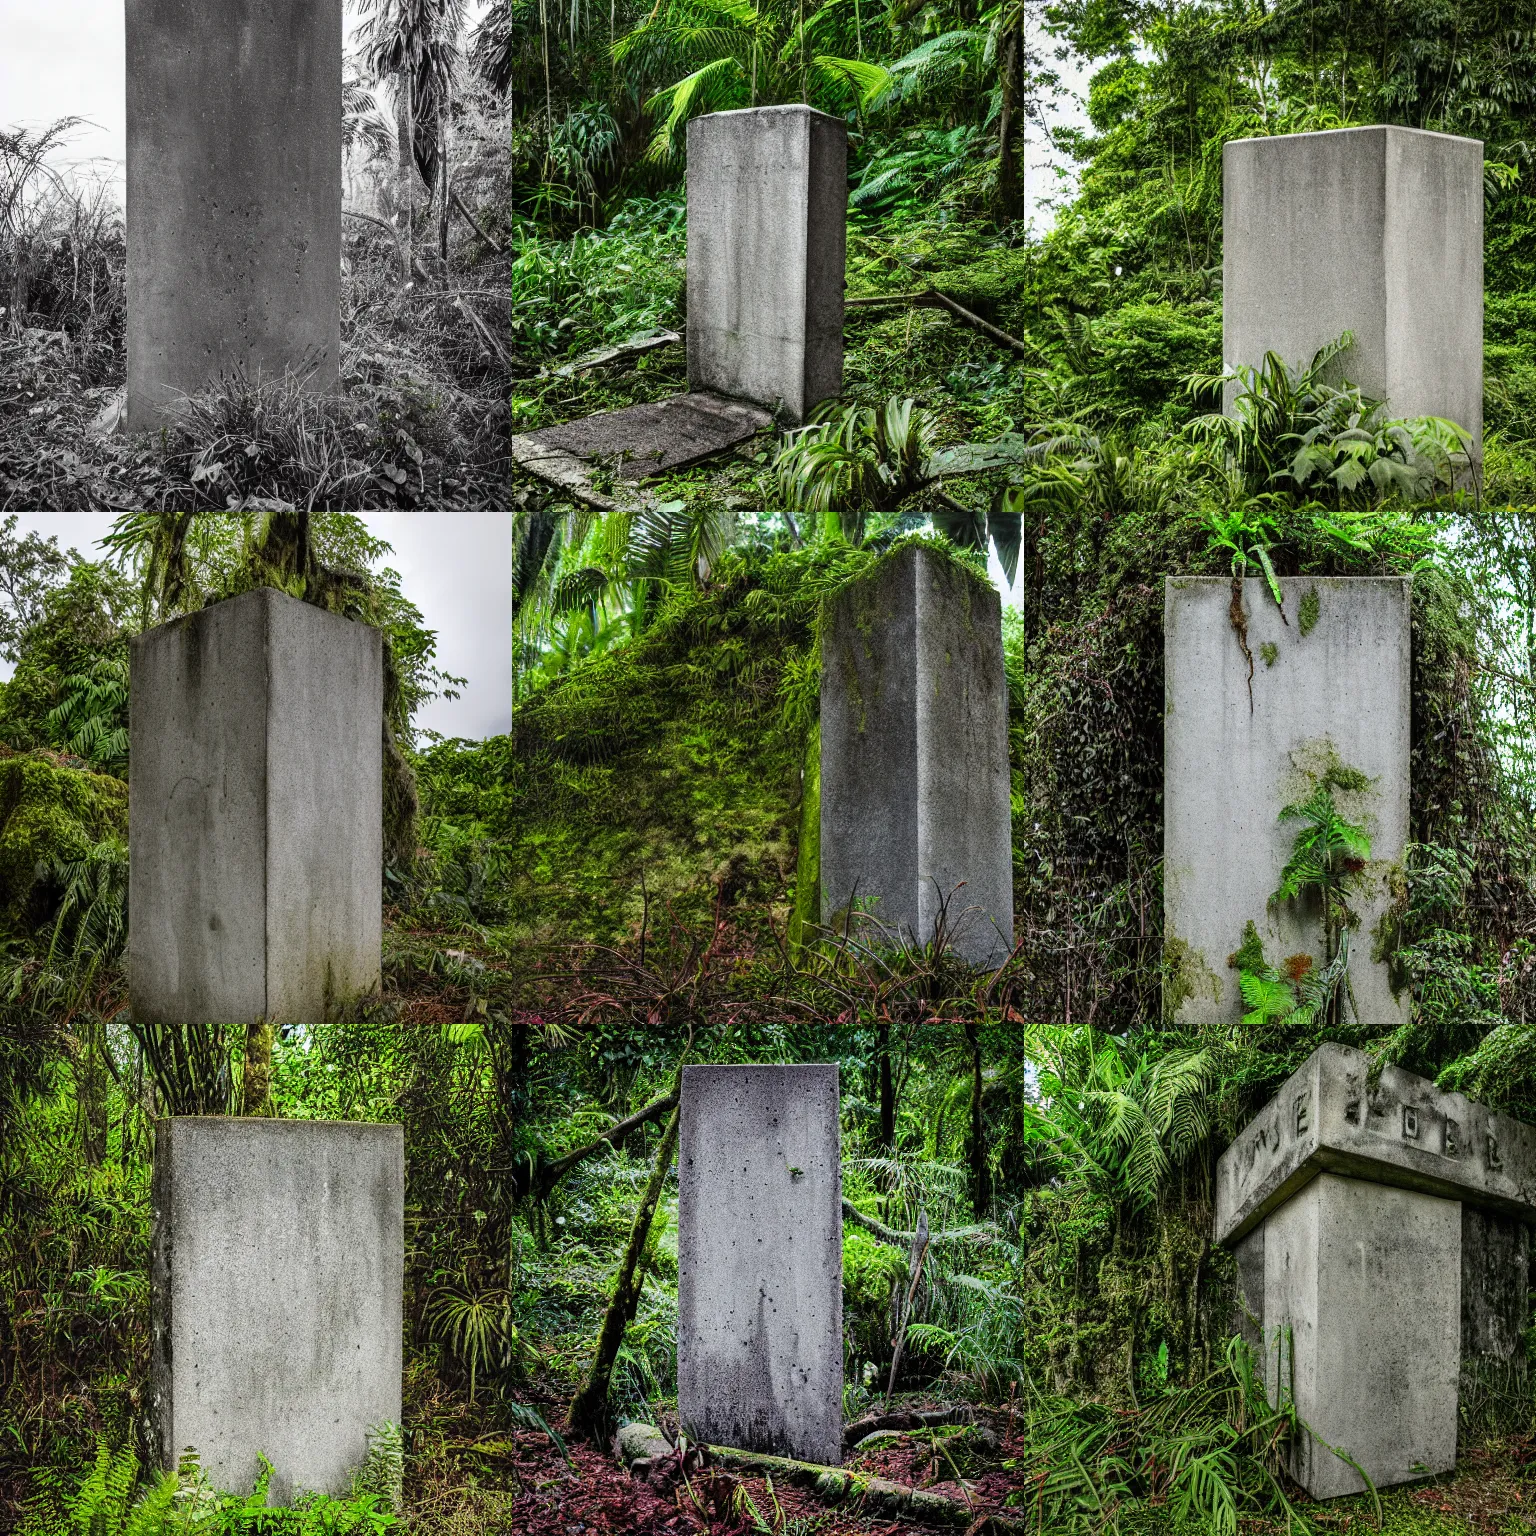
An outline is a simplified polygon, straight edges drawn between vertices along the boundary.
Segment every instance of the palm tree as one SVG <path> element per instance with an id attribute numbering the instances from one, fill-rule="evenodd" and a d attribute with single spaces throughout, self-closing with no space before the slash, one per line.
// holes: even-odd
<path id="1" fill-rule="evenodd" d="M 467 15 L 467 0 L 360 0 L 360 11 L 365 19 L 361 34 L 367 66 L 377 79 L 394 76 L 398 148 L 400 213 L 403 229 L 402 250 L 406 281 L 411 278 L 414 215 L 417 201 L 416 174 L 420 175 L 438 206 L 440 255 L 446 261 L 450 192 L 448 133 L 451 106 L 459 81 L 461 46 Z"/>
<path id="2" fill-rule="evenodd" d="M 649 110 L 661 119 L 647 155 L 654 160 L 673 159 L 680 151 L 687 120 L 704 113 L 742 107 L 804 102 L 841 113 L 851 96 L 861 107 L 890 89 L 889 73 L 877 63 L 817 51 L 818 33 L 823 29 L 829 8 L 807 14 L 802 0 L 660 0 L 651 15 L 614 45 L 614 60 L 645 82 L 684 72 L 650 97 Z"/>

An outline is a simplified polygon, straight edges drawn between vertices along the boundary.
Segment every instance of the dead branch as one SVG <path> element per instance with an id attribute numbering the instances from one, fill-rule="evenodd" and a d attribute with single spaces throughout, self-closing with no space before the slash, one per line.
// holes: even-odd
<path id="1" fill-rule="evenodd" d="M 868 1514 L 910 1519 L 929 1526 L 965 1530 L 973 1536 L 984 1536 L 984 1532 L 1002 1536 L 1026 1530 L 1024 1523 L 996 1515 L 978 1517 L 971 1508 L 944 1495 L 845 1470 L 786 1458 L 710 1445 L 707 1449 L 710 1459 L 724 1466 L 750 1472 L 760 1472 L 810 1490 L 818 1499 L 833 1506 L 857 1501 Z"/>
<path id="2" fill-rule="evenodd" d="M 863 296 L 845 299 L 845 308 L 901 304 L 917 307 L 936 307 L 941 308 L 994 341 L 1021 356 L 1044 359 L 1043 350 L 1036 344 L 1016 337 L 980 317 L 947 294 L 934 288 L 918 292 L 894 295 Z"/>
<path id="3" fill-rule="evenodd" d="M 879 1412 L 868 1414 L 847 1424 L 843 1432 L 843 1444 L 845 1453 L 862 1440 L 882 1432 L 910 1432 L 954 1425 L 971 1425 L 975 1419 L 974 1409 L 962 1405 L 940 1410 Z"/>
<path id="4" fill-rule="evenodd" d="M 486 231 L 455 189 L 451 193 L 451 203 L 495 254 L 502 255 L 504 249 L 495 238 Z"/>
<path id="5" fill-rule="evenodd" d="M 860 1211 L 845 1197 L 842 1202 L 842 1211 L 844 1218 L 888 1245 L 910 1251 L 918 1233 L 893 1229 Z M 986 1227 L 970 1227 L 932 1234 L 928 1240 L 934 1244 L 952 1242 L 967 1242 L 982 1246 L 992 1246 L 999 1240 L 996 1232 Z"/>
<path id="6" fill-rule="evenodd" d="M 532 1177 L 530 1192 L 536 1199 L 545 1199 L 564 1176 L 586 1159 L 607 1148 L 615 1146 L 631 1133 L 642 1126 L 659 1120 L 677 1106 L 677 1096 L 675 1092 L 653 1102 L 617 1124 L 591 1142 L 540 1167 Z"/>

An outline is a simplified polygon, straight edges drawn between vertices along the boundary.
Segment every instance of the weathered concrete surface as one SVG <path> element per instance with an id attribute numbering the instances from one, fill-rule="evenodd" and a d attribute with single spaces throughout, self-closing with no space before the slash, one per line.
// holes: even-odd
<path id="1" fill-rule="evenodd" d="M 1294 1337 L 1297 1409 L 1323 1439 L 1347 1448 L 1378 1483 L 1405 1480 L 1417 1460 L 1433 1470 L 1448 1470 L 1454 1459 L 1459 1382 L 1508 1382 L 1523 1373 L 1529 1290 L 1529 1221 L 1536 1217 L 1536 1129 L 1394 1067 L 1384 1067 L 1374 1083 L 1367 1053 L 1326 1043 L 1307 1060 L 1224 1153 L 1217 1165 L 1215 1237 L 1235 1250 L 1239 1306 L 1233 1329 L 1264 1353 L 1270 1390 L 1278 1391 L 1289 1329 Z M 1297 1477 L 1320 1498 L 1361 1486 L 1346 1464 L 1314 1445 L 1299 1452 Z"/>
<path id="2" fill-rule="evenodd" d="M 333 1006 L 377 986 L 381 961 L 382 800 L 381 795 L 382 655 L 380 634 L 267 588 L 253 591 L 135 637 L 131 642 L 130 873 L 129 997 L 136 1017 L 151 1022 L 319 1022 Z"/>
<path id="3" fill-rule="evenodd" d="M 1536 1129 L 1400 1069 L 1386 1066 L 1375 1084 L 1370 1081 L 1371 1057 L 1365 1052 L 1329 1042 L 1315 1051 L 1220 1157 L 1217 1167 L 1215 1239 L 1231 1246 L 1323 1172 L 1330 1171 L 1458 1200 L 1521 1221 L 1536 1221 Z"/>
<path id="4" fill-rule="evenodd" d="M 931 550 L 909 545 L 841 592 L 824 618 L 822 646 L 820 793 L 821 909 L 825 926 L 842 930 L 852 907 L 872 914 L 876 927 L 852 926 L 867 943 L 885 937 L 924 945 L 931 939 L 943 905 L 954 950 L 976 965 L 999 965 L 1012 948 L 1012 855 L 1006 685 L 1002 655 L 1000 603 L 997 593 Z"/>
<path id="5" fill-rule="evenodd" d="M 308 388 L 332 392 L 338 387 L 342 173 L 342 0 L 127 0 L 127 431 L 161 426 L 166 405 L 237 368 L 254 378 L 308 373 Z"/>
<path id="6" fill-rule="evenodd" d="M 698 1440 L 836 1465 L 842 1457 L 842 1236 L 838 1067 L 833 1064 L 793 1066 L 689 1066 L 683 1072 L 680 1132 L 678 1381 L 680 1423 Z"/>
<path id="7" fill-rule="evenodd" d="M 804 106 L 790 105 L 711 114 L 692 120 L 687 129 L 687 346 L 689 388 L 756 401 L 791 421 L 801 421 L 815 404 L 840 392 L 842 377 L 847 178 L 847 129 L 842 121 Z"/>
<path id="8" fill-rule="evenodd" d="M 547 478 L 546 468 L 571 458 L 608 467 L 619 481 L 638 482 L 696 465 L 741 445 L 773 423 L 769 412 L 737 401 L 702 393 L 690 393 L 591 416 L 513 438 L 513 455 L 522 466 Z"/>
<path id="9" fill-rule="evenodd" d="M 1252 920 L 1273 964 L 1302 951 L 1322 960 L 1321 924 L 1314 908 L 1267 907 L 1291 849 L 1298 825 L 1278 821 L 1282 806 L 1304 798 L 1333 764 L 1359 770 L 1373 782 L 1364 792 L 1333 791 L 1340 811 L 1371 833 L 1372 856 L 1353 904 L 1363 920 L 1352 939 L 1350 976 L 1362 1023 L 1385 1030 L 1406 1021 L 1411 1001 L 1406 987 L 1394 993 L 1389 963 L 1372 959 L 1380 924 L 1398 897 L 1408 829 L 1410 725 L 1410 582 L 1405 579 L 1283 578 L 1284 621 L 1260 578 L 1244 582 L 1243 603 L 1253 661 L 1251 706 L 1246 662 L 1230 620 L 1231 582 L 1223 578 L 1169 577 L 1165 591 L 1165 711 L 1164 878 L 1165 940 L 1174 978 L 1165 992 L 1165 1010 L 1184 1025 L 1234 1023 L 1243 1012 L 1238 973 L 1227 964 Z M 1311 591 L 1317 598 L 1316 624 L 1303 636 L 1300 608 Z"/>
<path id="10" fill-rule="evenodd" d="M 158 1123 L 152 1193 L 150 1425 L 161 1464 L 172 1468 L 184 1448 L 194 1446 L 215 1485 L 230 1492 L 249 1492 L 263 1451 L 276 1468 L 268 1502 L 287 1505 L 299 1489 L 342 1494 L 365 1453 L 368 1427 L 401 1418 L 404 1153 L 400 1125 L 197 1117 Z"/>
<path id="11" fill-rule="evenodd" d="M 1266 1220 L 1264 1253 L 1266 1342 L 1265 1375 L 1272 1396 L 1288 1384 L 1300 1418 L 1311 1428 L 1293 1453 L 1292 1475 L 1317 1499 L 1362 1491 L 1364 1484 L 1352 1467 L 1327 1447 L 1346 1451 L 1379 1488 L 1450 1470 L 1455 1466 L 1460 1349 L 1461 1211 L 1456 1201 L 1324 1173 Z"/>
<path id="12" fill-rule="evenodd" d="M 1478 141 L 1392 125 L 1228 142 L 1224 149 L 1223 272 L 1224 362 L 1257 366 L 1271 349 L 1293 366 L 1307 366 L 1319 348 L 1352 330 L 1356 346 L 1342 362 L 1342 375 L 1389 404 L 1393 416 L 1446 416 L 1471 433 L 1480 456 L 1482 419 L 1483 145 Z"/>
<path id="13" fill-rule="evenodd" d="M 1529 1320 L 1529 1282 L 1530 1230 L 1526 1221 L 1514 1216 L 1462 1204 L 1462 1359 L 1505 1363 L 1524 1361 L 1524 1333 Z"/>

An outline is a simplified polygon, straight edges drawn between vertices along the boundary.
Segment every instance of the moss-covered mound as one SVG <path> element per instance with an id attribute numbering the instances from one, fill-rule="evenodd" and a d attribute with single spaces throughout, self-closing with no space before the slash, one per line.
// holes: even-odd
<path id="1" fill-rule="evenodd" d="M 705 590 L 674 593 L 642 636 L 618 649 L 587 659 L 518 706 L 511 735 L 473 747 L 447 742 L 424 754 L 418 766 L 425 808 L 424 837 L 435 853 L 444 906 L 527 935 L 611 938 L 636 931 L 647 909 L 654 924 L 670 909 L 697 919 L 720 901 L 765 906 L 786 918 L 795 877 L 807 736 L 815 717 L 819 670 L 813 641 L 823 598 L 871 566 L 875 553 L 843 547 L 733 553 L 720 563 Z"/>
<path id="2" fill-rule="evenodd" d="M 82 858 L 92 847 L 111 837 L 127 837 L 128 787 L 119 780 L 68 766 L 52 752 L 40 751 L 0 756 L 0 929 L 25 925 L 32 916 L 31 901 L 40 871 L 53 861 Z"/>

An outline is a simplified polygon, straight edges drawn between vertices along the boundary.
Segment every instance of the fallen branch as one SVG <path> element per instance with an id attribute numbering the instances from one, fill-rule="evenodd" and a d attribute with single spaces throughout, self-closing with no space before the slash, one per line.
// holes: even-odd
<path id="1" fill-rule="evenodd" d="M 451 203 L 495 254 L 503 254 L 503 248 L 482 226 L 455 189 L 451 194 Z"/>
<path id="2" fill-rule="evenodd" d="M 913 1488 L 889 1480 L 793 1459 L 711 1445 L 706 1448 L 710 1459 L 723 1466 L 751 1472 L 762 1472 L 778 1480 L 809 1489 L 820 1500 L 833 1506 L 856 1500 L 869 1514 L 910 1519 L 929 1526 L 966 1530 L 969 1536 L 1002 1535 L 1026 1530 L 1025 1523 L 997 1515 L 977 1517 L 971 1508 L 942 1494 Z"/>
<path id="3" fill-rule="evenodd" d="M 564 1176 L 583 1161 L 605 1149 L 615 1146 L 634 1131 L 645 1125 L 659 1120 L 677 1106 L 677 1093 L 672 1093 L 651 1103 L 611 1128 L 593 1141 L 536 1169 L 531 1178 L 529 1193 L 536 1199 L 544 1199 Z"/>
<path id="4" fill-rule="evenodd" d="M 603 347 L 582 355 L 568 363 L 552 369 L 542 369 L 539 377 L 565 378 L 625 357 L 641 354 L 683 340 L 679 333 L 668 330 L 661 330 L 649 335 L 635 337 L 623 342 Z"/>
<path id="5" fill-rule="evenodd" d="M 939 307 L 1004 347 L 1022 356 L 1044 359 L 1045 355 L 1039 345 L 1016 337 L 989 322 L 962 305 L 950 296 L 936 289 L 929 289 L 914 293 L 894 295 L 864 296 L 845 299 L 845 307 L 873 307 L 889 304 L 904 304 L 916 307 Z"/>
<path id="6" fill-rule="evenodd" d="M 843 1444 L 845 1452 L 864 1438 L 885 1431 L 900 1431 L 907 1432 L 954 1425 L 969 1425 L 975 1422 L 974 1410 L 966 1405 L 940 1410 L 914 1411 L 910 1410 L 868 1414 L 847 1424 L 843 1432 Z"/>
<path id="7" fill-rule="evenodd" d="M 888 1245 L 910 1251 L 918 1233 L 909 1231 L 902 1231 L 888 1227 L 857 1209 L 847 1198 L 842 1199 L 842 1211 L 844 1218 Z M 929 1241 L 934 1244 L 950 1242 L 967 1242 L 982 1246 L 994 1246 L 999 1240 L 996 1232 L 986 1227 L 973 1226 L 929 1235 Z"/>

